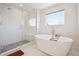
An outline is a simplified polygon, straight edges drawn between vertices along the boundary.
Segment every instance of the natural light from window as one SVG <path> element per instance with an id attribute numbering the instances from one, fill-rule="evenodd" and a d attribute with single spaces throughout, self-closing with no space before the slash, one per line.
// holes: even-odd
<path id="1" fill-rule="evenodd" d="M 34 18 L 32 18 L 29 20 L 30 26 L 34 26 L 32 27 L 36 26 L 36 19 Z"/>
<path id="2" fill-rule="evenodd" d="M 47 25 L 63 25 L 64 23 L 64 11 L 60 11 L 52 13 L 46 15 L 46 19 Z"/>

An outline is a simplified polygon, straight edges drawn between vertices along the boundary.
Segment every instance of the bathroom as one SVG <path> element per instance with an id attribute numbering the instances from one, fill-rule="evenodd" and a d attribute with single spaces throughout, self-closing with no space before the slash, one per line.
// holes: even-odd
<path id="1" fill-rule="evenodd" d="M 79 4 L 77 3 L 0 3 L 0 55 L 2 56 L 6 56 L 12 53 L 17 51 L 18 50 L 22 50 L 24 53 L 23 57 L 24 56 L 55 56 L 53 55 L 58 56 L 64 56 L 62 55 L 69 56 L 79 56 L 79 43 L 78 45 L 79 40 L 77 39 L 79 39 L 78 34 L 79 36 L 79 25 L 78 27 L 79 23 L 78 19 L 79 9 Z M 64 43 L 62 43 L 64 47 L 58 48 L 53 41 L 50 40 L 54 35 L 61 36 L 66 39 L 66 38 L 70 39 L 70 41 L 64 42 L 64 40 L 62 39 Z M 58 12 L 59 12 L 63 15 L 61 15 L 59 20 L 58 21 L 60 21 L 60 23 L 57 23 L 57 21 L 53 21 L 47 20 L 51 14 L 55 14 L 54 17 Z M 55 48 L 56 46 L 60 51 L 61 49 L 60 53 L 58 50 L 55 51 L 51 48 L 53 48 L 52 46 L 53 44 Z M 40 40 L 44 38 L 47 39 L 48 37 L 48 41 Z M 69 43 L 71 45 L 69 45 L 65 47 L 65 45 Z M 54 51 L 55 52 L 50 53 L 50 51 Z M 58 17 L 56 17 L 53 19 L 57 18 L 58 19 Z M 55 42 L 58 42 L 57 39 Z M 43 49 L 46 48 L 47 50 Z M 44 46 L 49 46 L 47 47 Z M 55 43 L 57 44 L 59 43 Z M 66 44 L 64 44 L 65 42 Z M 66 52 L 67 50 L 67 54 Z M 60 20 L 61 19 L 63 20 Z M 39 46 L 40 45 L 42 46 Z"/>

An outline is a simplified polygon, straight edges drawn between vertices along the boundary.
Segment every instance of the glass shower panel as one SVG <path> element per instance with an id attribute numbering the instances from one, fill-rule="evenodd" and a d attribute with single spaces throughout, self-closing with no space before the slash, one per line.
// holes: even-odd
<path id="1" fill-rule="evenodd" d="M 28 13 L 28 18 L 25 22 L 25 27 L 26 25 L 25 29 L 26 27 L 26 38 L 30 40 L 28 41 L 33 41 L 34 40 L 34 36 L 36 33 L 36 10 L 34 9 Z"/>
<path id="2" fill-rule="evenodd" d="M 11 4 L 13 3 L 8 4 L 10 3 L 1 3 L 0 6 L 0 54 L 4 52 L 12 49 L 22 45 L 25 44 L 26 44 L 33 40 L 34 37 L 32 36 L 36 34 L 36 27 L 36 23 L 35 25 L 36 22 L 36 11 L 33 9 L 32 9 L 29 11 L 27 10 L 31 8 L 28 8 L 24 9 L 24 7 L 22 7 L 28 5 L 26 4 L 22 4 L 24 5 L 22 6 L 21 7 L 19 3 Z M 30 19 L 35 19 L 31 21 L 31 23 L 32 21 L 35 26 L 33 26 L 31 26 L 32 24 L 30 25 L 30 20 L 29 22 Z"/>

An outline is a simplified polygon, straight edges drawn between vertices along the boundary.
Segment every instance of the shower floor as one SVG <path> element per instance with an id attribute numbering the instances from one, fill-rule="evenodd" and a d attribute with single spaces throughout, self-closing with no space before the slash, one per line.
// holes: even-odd
<path id="1" fill-rule="evenodd" d="M 17 47 L 21 45 L 23 45 L 29 43 L 31 41 L 26 40 L 22 40 L 24 41 L 21 41 L 11 44 L 4 46 L 3 45 L 3 49 L 2 49 L 0 54 L 7 51 Z"/>

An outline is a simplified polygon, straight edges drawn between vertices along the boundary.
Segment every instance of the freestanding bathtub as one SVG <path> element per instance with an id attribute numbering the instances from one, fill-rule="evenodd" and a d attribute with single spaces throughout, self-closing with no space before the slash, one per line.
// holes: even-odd
<path id="1" fill-rule="evenodd" d="M 49 40 L 52 36 L 53 35 L 40 34 L 39 35 L 35 35 L 37 46 L 40 50 L 50 55 L 57 56 L 66 56 L 70 49 L 73 41 L 72 39 L 66 37 L 60 36 L 58 40 L 56 41 L 55 41 L 51 40 L 53 41 Z"/>

